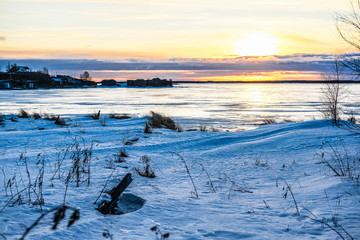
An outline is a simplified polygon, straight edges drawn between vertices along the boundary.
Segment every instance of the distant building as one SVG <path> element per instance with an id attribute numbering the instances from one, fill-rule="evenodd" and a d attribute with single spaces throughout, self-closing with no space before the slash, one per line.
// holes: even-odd
<path id="1" fill-rule="evenodd" d="M 31 71 L 29 67 L 25 66 L 17 66 L 17 72 L 22 72 L 20 73 L 26 72 L 30 72 Z"/>

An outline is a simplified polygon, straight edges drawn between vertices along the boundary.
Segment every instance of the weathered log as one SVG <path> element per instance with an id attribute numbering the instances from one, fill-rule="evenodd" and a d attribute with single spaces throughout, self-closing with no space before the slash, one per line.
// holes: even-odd
<path id="1" fill-rule="evenodd" d="M 129 186 L 133 179 L 132 180 L 131 175 L 129 172 L 121 181 L 118 185 L 108 192 L 111 197 L 111 200 L 108 202 L 104 201 L 99 204 L 98 209 L 101 213 L 106 214 L 114 214 L 115 212 L 116 203 L 118 200 L 118 199 L 124 190 Z"/>

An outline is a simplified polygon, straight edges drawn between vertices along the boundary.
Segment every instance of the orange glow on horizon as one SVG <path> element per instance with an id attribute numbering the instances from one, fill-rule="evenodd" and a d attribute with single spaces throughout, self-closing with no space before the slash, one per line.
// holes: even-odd
<path id="1" fill-rule="evenodd" d="M 261 72 L 241 73 L 237 73 L 230 75 L 222 75 L 219 73 L 203 71 L 173 70 L 140 70 L 100 70 L 96 71 L 89 71 L 94 81 L 100 81 L 104 79 L 114 79 L 118 81 L 125 81 L 131 79 L 149 79 L 158 77 L 164 79 L 171 79 L 174 81 L 199 81 L 203 82 L 210 81 L 218 82 L 245 81 L 255 82 L 262 81 L 292 81 L 301 80 L 312 81 L 323 80 L 323 76 L 321 72 L 307 71 L 283 71 Z"/>
<path id="2" fill-rule="evenodd" d="M 257 72 L 235 75 L 212 76 L 200 77 L 188 78 L 188 80 L 203 81 L 251 81 L 255 82 L 260 81 L 286 81 L 305 80 L 310 81 L 323 80 L 322 74 L 318 72 L 308 72 L 286 71 L 287 72 L 279 71 L 275 71 L 273 72 Z"/>

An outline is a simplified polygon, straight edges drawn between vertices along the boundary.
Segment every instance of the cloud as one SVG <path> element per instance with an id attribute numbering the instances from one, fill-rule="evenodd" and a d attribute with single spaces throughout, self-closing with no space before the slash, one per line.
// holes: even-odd
<path id="1" fill-rule="evenodd" d="M 0 36 L 0 41 L 6 41 L 6 37 L 4 36 Z"/>
<path id="2" fill-rule="evenodd" d="M 179 80 L 210 76 L 222 76 L 239 75 L 244 76 L 259 73 L 266 75 L 265 73 L 276 72 L 284 74 L 293 72 L 316 73 L 320 76 L 323 73 L 327 73 L 331 72 L 332 66 L 333 55 L 321 54 L 296 54 L 292 55 L 260 57 L 245 57 L 217 59 L 191 58 L 178 58 L 158 60 L 149 60 L 137 58 L 124 59 L 121 61 L 73 59 L 0 59 L 0 66 L 4 66 L 9 62 L 28 66 L 35 70 L 47 67 L 52 73 L 59 72 L 76 76 L 85 70 L 91 72 L 95 77 L 100 78 L 104 77 L 109 78 L 115 78 L 120 77 L 121 79 L 151 76 L 162 76 Z M 352 55 L 360 55 L 356 53 Z"/>
<path id="3" fill-rule="evenodd" d="M 165 59 L 158 62 L 134 58 L 126 59 L 121 62 L 101 60 L 66 59 L 0 59 L 0 64 L 5 64 L 9 61 L 24 65 L 28 65 L 34 69 L 41 69 L 45 66 L 50 69 L 63 70 L 87 70 L 100 71 L 105 70 L 109 71 L 144 70 L 150 71 L 161 70 L 195 70 L 199 71 L 204 70 L 235 70 L 243 72 L 260 71 L 286 71 L 290 70 L 299 71 L 327 71 L 334 56 L 322 54 L 318 55 L 312 54 L 296 54 L 298 55 L 278 56 L 273 56 L 270 58 L 264 59 L 256 57 L 244 57 L 225 59 L 188 59 L 184 58 L 176 59 Z"/>

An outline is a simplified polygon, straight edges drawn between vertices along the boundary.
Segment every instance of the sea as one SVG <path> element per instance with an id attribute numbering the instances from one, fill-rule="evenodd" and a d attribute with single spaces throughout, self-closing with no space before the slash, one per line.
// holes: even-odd
<path id="1" fill-rule="evenodd" d="M 290 121 L 302 121 L 325 118 L 322 112 L 323 106 L 322 102 L 324 85 L 320 84 L 288 83 L 182 83 L 170 88 L 139 88 L 113 87 L 54 89 L 17 90 L 0 90 L 0 114 L 17 114 L 21 108 L 31 113 L 52 114 L 67 117 L 82 114 L 86 115 L 95 113 L 100 110 L 103 117 L 110 113 L 129 114 L 135 117 L 143 117 L 149 115 L 150 111 L 161 113 L 172 118 L 185 128 L 192 128 L 202 126 L 222 130 L 245 130 L 260 126 L 267 120 L 272 119 L 277 122 Z M 344 86 L 340 101 L 344 114 L 343 118 L 352 115 L 360 120 L 360 84 L 348 84 Z"/>

